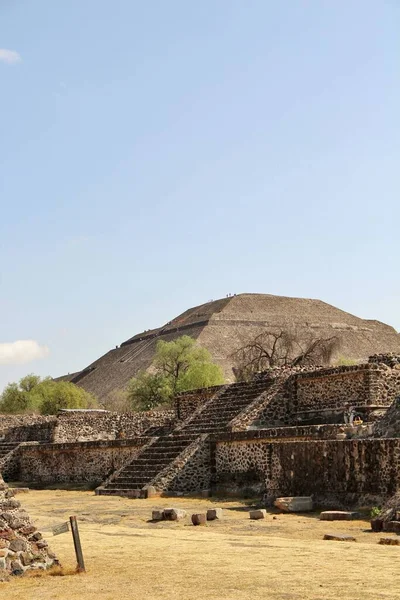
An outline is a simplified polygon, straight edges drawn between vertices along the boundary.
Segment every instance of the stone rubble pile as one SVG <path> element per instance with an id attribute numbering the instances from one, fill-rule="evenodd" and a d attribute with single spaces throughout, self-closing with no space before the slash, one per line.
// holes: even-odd
<path id="1" fill-rule="evenodd" d="M 43 539 L 42 535 L 33 524 L 27 512 L 21 508 L 20 502 L 14 498 L 14 492 L 7 486 L 0 474 L 0 580 L 5 580 L 9 574 L 14 575 L 21 575 L 29 569 L 45 569 L 58 563 L 56 557 L 48 547 L 48 543 Z"/>

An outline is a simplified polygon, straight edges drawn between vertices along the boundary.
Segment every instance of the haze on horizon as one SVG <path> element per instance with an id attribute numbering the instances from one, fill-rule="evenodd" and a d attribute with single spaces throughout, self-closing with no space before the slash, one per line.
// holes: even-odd
<path id="1" fill-rule="evenodd" d="M 29 372 L 55 376 L 80 369 L 111 348 L 142 330 L 159 326 L 190 307 L 234 293 L 253 292 L 319 299 L 362 318 L 376 319 L 400 329 L 399 216 L 398 144 L 400 87 L 398 69 L 400 4 L 368 0 L 292 2 L 291 8 L 271 0 L 190 4 L 177 0 L 147 4 L 125 0 L 112 5 L 104 0 L 62 3 L 18 0 L 0 5 L 0 120 L 1 284 L 0 388 Z"/>

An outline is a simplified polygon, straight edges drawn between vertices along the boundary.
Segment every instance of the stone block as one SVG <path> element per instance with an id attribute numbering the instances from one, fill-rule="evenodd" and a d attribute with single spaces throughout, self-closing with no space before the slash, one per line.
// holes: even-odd
<path id="1" fill-rule="evenodd" d="M 381 537 L 378 543 L 382 545 L 395 545 L 399 546 L 400 544 L 400 540 L 399 538 L 389 537 Z"/>
<path id="2" fill-rule="evenodd" d="M 23 567 L 20 561 L 16 560 L 13 560 L 11 563 L 11 571 L 13 575 L 22 575 L 24 571 Z"/>
<path id="3" fill-rule="evenodd" d="M 349 542 L 355 542 L 356 540 L 357 539 L 352 536 L 347 534 L 333 533 L 329 533 L 331 534 L 325 534 L 323 539 L 326 540 L 342 541 Z"/>
<path id="4" fill-rule="evenodd" d="M 221 520 L 223 517 L 223 509 L 221 508 L 216 508 L 214 509 L 208 509 L 206 515 L 208 521 L 217 520 Z"/>
<path id="5" fill-rule="evenodd" d="M 250 519 L 254 520 L 265 519 L 267 516 L 267 511 L 264 509 L 259 509 L 257 510 L 253 510 L 249 512 Z"/>
<path id="6" fill-rule="evenodd" d="M 164 519 L 164 515 L 162 510 L 153 510 L 152 513 L 152 520 L 155 521 L 160 521 Z"/>
<path id="7" fill-rule="evenodd" d="M 284 512 L 309 512 L 313 510 L 313 501 L 311 496 L 300 496 L 296 497 L 280 497 L 275 500 L 274 505 L 280 510 Z"/>
<path id="8" fill-rule="evenodd" d="M 159 493 L 157 489 L 153 486 L 148 486 L 143 490 L 145 499 L 146 498 L 150 498 L 154 497 L 159 496 Z"/>
<path id="9" fill-rule="evenodd" d="M 27 550 L 27 545 L 26 541 L 21 538 L 16 538 L 10 542 L 9 549 L 14 552 L 18 552 Z"/>
<path id="10" fill-rule="evenodd" d="M 193 525 L 197 526 L 200 525 L 206 525 L 207 517 L 206 513 L 194 513 L 196 514 L 192 514 L 191 520 L 192 520 Z"/>
<path id="11" fill-rule="evenodd" d="M 352 520 L 356 518 L 357 518 L 358 514 L 353 512 L 343 511 L 324 511 L 320 513 L 320 520 L 330 521 L 345 520 Z"/>
<path id="12" fill-rule="evenodd" d="M 383 531 L 383 520 L 378 518 L 377 518 L 370 520 L 370 523 L 372 531 L 377 532 L 379 532 Z"/>
<path id="13" fill-rule="evenodd" d="M 164 509 L 163 514 L 164 519 L 167 520 L 174 521 L 182 519 L 186 517 L 186 511 L 182 510 L 183 509 L 171 508 L 166 508 L 168 509 Z"/>
<path id="14" fill-rule="evenodd" d="M 400 521 L 390 521 L 388 522 L 384 522 L 383 525 L 383 530 L 389 532 L 400 534 Z"/>

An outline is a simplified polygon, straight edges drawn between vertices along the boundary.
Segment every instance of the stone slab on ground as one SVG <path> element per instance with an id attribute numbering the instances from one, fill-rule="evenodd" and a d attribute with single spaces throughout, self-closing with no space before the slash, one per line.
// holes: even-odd
<path id="1" fill-rule="evenodd" d="M 345 511 L 324 511 L 320 513 L 320 520 L 330 521 L 345 520 L 352 520 L 359 517 L 358 513 Z"/>
<path id="2" fill-rule="evenodd" d="M 164 520 L 174 521 L 182 519 L 186 517 L 186 511 L 182 509 L 174 508 L 167 508 L 163 510 L 163 516 Z"/>
<path id="3" fill-rule="evenodd" d="M 222 508 L 217 508 L 213 509 L 208 509 L 206 514 L 207 518 L 208 521 L 217 520 L 221 520 L 223 517 L 223 512 Z"/>
<path id="4" fill-rule="evenodd" d="M 389 521 L 383 523 L 383 530 L 387 532 L 391 532 L 393 533 L 400 534 L 400 521 Z"/>
<path id="5" fill-rule="evenodd" d="M 357 539 L 352 536 L 347 534 L 335 533 L 328 533 L 330 534 L 325 534 L 323 539 L 326 540 L 340 541 L 344 541 L 348 542 L 353 541 L 355 542 L 356 540 Z"/>
<path id="6" fill-rule="evenodd" d="M 280 510 L 284 512 L 309 512 L 313 510 L 313 501 L 311 496 L 297 496 L 293 497 L 280 497 L 275 500 L 274 505 Z"/>
<path id="7" fill-rule="evenodd" d="M 194 513 L 196 514 L 192 514 L 191 520 L 192 520 L 193 525 L 206 525 L 207 517 L 206 513 Z"/>
<path id="8" fill-rule="evenodd" d="M 382 545 L 395 545 L 399 546 L 400 544 L 400 538 L 388 537 L 381 537 L 378 543 Z"/>
<path id="9" fill-rule="evenodd" d="M 163 511 L 161 510 L 153 510 L 152 513 L 152 520 L 155 521 L 160 521 L 164 519 Z"/>
<path id="10" fill-rule="evenodd" d="M 265 519 L 267 516 L 267 511 L 264 509 L 257 509 L 259 510 L 254 510 L 250 511 L 249 515 L 250 519 L 254 520 Z"/>

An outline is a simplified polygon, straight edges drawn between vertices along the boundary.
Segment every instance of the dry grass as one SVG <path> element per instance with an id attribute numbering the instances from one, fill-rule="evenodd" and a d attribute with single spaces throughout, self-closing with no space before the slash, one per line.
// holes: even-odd
<path id="1" fill-rule="evenodd" d="M 379 534 L 368 533 L 368 523 L 361 521 L 336 523 L 320 522 L 315 516 L 279 515 L 274 519 L 272 514 L 264 521 L 249 521 L 247 505 L 238 501 L 219 503 L 225 510 L 225 521 L 211 523 L 206 527 L 192 527 L 189 518 L 179 523 L 148 523 L 152 509 L 171 505 L 184 508 L 190 512 L 199 512 L 213 504 L 208 500 L 183 498 L 177 499 L 129 500 L 118 498 L 96 497 L 90 492 L 54 491 L 32 491 L 21 500 L 45 534 L 72 514 L 78 515 L 87 573 L 79 576 L 72 575 L 76 569 L 71 533 L 47 538 L 63 565 L 63 577 L 13 578 L 10 583 L 0 584 L 0 594 L 11 600 L 26 598 L 30 600 L 101 600 L 143 598 L 162 600 L 333 600 L 393 600 L 400 597 L 400 583 L 397 576 L 400 547 L 378 545 Z M 357 543 L 322 541 L 323 534 L 332 531 L 350 533 L 357 538 Z"/>

